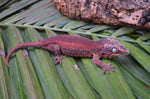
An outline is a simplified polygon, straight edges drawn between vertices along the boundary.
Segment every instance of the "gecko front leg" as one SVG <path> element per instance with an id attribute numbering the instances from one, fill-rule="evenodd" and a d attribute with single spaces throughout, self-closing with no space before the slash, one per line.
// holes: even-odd
<path id="1" fill-rule="evenodd" d="M 61 54 L 61 50 L 59 45 L 55 44 L 50 44 L 46 46 L 42 46 L 42 48 L 46 49 L 52 52 L 54 52 L 55 56 L 53 59 L 56 61 L 55 64 L 55 65 L 58 64 L 62 64 L 62 58 L 66 57 L 66 56 Z"/>
<path id="2" fill-rule="evenodd" d="M 100 56 L 95 54 L 93 54 L 93 63 L 101 67 L 102 67 L 103 71 L 103 73 L 104 75 L 106 70 L 109 75 L 110 72 L 108 71 L 113 71 L 114 73 L 115 70 L 111 68 L 114 68 L 116 66 L 111 66 L 111 63 L 107 64 L 100 60 Z"/>
<path id="3" fill-rule="evenodd" d="M 62 64 L 62 58 L 65 58 L 67 56 L 63 55 L 58 55 L 60 56 L 56 55 L 53 59 L 56 61 L 55 64 L 55 65 L 60 64 Z"/>

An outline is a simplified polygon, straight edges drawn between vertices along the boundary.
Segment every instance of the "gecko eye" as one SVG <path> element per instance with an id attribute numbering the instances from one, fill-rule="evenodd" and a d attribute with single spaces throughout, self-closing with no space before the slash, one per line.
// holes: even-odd
<path id="1" fill-rule="evenodd" d="M 112 52 L 115 53 L 117 52 L 117 49 L 116 48 L 112 48 Z"/>

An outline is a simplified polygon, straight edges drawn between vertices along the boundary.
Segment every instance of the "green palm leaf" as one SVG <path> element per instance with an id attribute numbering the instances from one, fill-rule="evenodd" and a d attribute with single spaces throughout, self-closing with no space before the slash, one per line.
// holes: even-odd
<path id="1" fill-rule="evenodd" d="M 47 0 L 37 1 L 39 0 L 22 0 L 14 5 L 8 9 L 3 10 L 0 14 L 0 78 L 0 98 L 6 99 L 10 98 L 15 99 L 28 98 L 41 99 L 45 98 L 52 99 L 65 99 L 69 98 L 74 99 L 84 99 L 82 98 L 91 99 L 128 99 L 143 98 L 147 99 L 150 98 L 150 88 L 149 90 L 150 82 L 150 57 L 149 53 L 150 43 L 150 36 L 148 32 L 141 30 L 137 30 L 133 28 L 125 27 L 120 27 L 122 28 L 112 26 L 91 24 L 80 21 L 72 20 L 66 17 L 59 13 L 57 9 L 53 6 L 51 2 Z M 11 68 L 7 68 L 5 64 L 5 57 L 10 50 L 15 46 L 22 43 L 27 42 L 35 42 L 49 37 L 56 34 L 60 35 L 66 34 L 83 36 L 90 39 L 97 40 L 108 37 L 118 38 L 126 47 L 130 49 L 130 55 L 126 56 L 119 57 L 115 59 L 101 59 L 104 61 L 108 64 L 108 63 L 112 63 L 116 67 L 114 73 L 102 75 L 102 69 L 93 64 L 91 58 L 79 58 L 67 57 L 63 59 L 62 65 L 54 65 L 54 61 L 53 58 L 54 54 L 42 49 L 38 49 L 30 48 L 24 50 L 20 50 L 15 53 L 11 58 L 9 63 Z"/>

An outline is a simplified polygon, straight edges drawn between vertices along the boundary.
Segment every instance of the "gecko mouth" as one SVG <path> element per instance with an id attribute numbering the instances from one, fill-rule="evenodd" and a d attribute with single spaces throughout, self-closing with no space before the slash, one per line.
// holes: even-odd
<path id="1" fill-rule="evenodd" d="M 122 53 L 118 53 L 123 56 L 123 55 L 127 55 L 131 52 L 120 52 Z"/>
<path id="2" fill-rule="evenodd" d="M 119 54 L 122 55 L 128 55 L 130 53 L 129 49 L 125 49 L 127 50 L 120 51 Z"/>

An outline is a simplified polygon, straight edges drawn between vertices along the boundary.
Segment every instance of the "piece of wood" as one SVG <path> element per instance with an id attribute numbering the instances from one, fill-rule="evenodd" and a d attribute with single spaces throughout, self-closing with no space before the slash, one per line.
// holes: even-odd
<path id="1" fill-rule="evenodd" d="M 150 28 L 150 0 L 49 0 L 53 2 L 53 3 L 61 13 L 73 19 L 81 20 L 93 23 L 104 24 L 116 25 L 123 26 L 131 26 L 141 28 Z"/>

